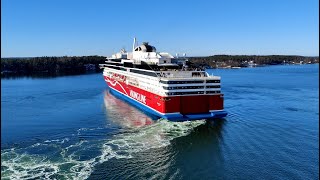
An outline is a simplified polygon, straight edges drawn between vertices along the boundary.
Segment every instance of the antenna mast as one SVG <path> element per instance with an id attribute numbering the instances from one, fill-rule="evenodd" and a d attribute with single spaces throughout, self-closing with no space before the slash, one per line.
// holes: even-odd
<path id="1" fill-rule="evenodd" d="M 133 47 L 132 52 L 134 51 L 136 44 L 136 38 L 134 37 Z"/>

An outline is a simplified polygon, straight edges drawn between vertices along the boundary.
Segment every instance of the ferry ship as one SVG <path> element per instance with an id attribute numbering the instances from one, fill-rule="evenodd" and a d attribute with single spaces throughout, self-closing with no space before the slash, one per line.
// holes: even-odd
<path id="1" fill-rule="evenodd" d="M 100 68 L 103 68 L 103 76 L 112 93 L 125 100 L 141 109 L 158 117 L 174 121 L 181 121 L 207 119 L 212 119 L 225 117 L 227 113 L 224 109 L 223 101 L 225 101 L 221 92 L 221 86 L 220 77 L 211 75 L 201 69 L 192 67 L 192 64 L 184 57 L 175 57 L 165 52 L 157 52 L 156 48 L 145 42 L 140 45 L 137 44 L 136 38 L 134 38 L 132 52 L 128 52 L 123 49 L 119 52 L 106 59 L 105 64 L 100 64 Z"/>

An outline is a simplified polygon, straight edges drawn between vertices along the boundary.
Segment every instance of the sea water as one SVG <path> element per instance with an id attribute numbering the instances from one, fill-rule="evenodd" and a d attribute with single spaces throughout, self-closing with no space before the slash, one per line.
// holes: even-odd
<path id="1" fill-rule="evenodd" d="M 225 110 L 229 113 L 226 118 L 213 121 L 200 120 L 189 122 L 172 122 L 154 117 L 139 110 L 114 96 L 109 90 L 103 79 L 102 74 L 96 74 L 50 78 L 27 78 L 1 79 L 1 179 L 8 179 L 259 179 L 319 179 L 319 64 L 309 65 L 271 66 L 255 68 L 229 69 L 218 69 L 206 70 L 210 74 L 221 76 L 222 90 L 225 101 Z"/>

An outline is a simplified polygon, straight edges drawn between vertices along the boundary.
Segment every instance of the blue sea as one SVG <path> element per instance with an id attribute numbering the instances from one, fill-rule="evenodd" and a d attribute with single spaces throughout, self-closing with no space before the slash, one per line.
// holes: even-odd
<path id="1" fill-rule="evenodd" d="M 217 69 L 207 70 L 208 73 L 221 76 L 222 88 L 225 100 L 225 109 L 228 113 L 227 118 L 211 121 L 201 120 L 189 122 L 172 122 L 162 119 L 156 119 L 115 97 L 109 90 L 101 74 L 94 74 L 48 78 L 34 78 L 26 77 L 7 79 L 1 78 L 1 179 L 247 179 L 319 179 L 319 64 L 311 65 L 290 65 L 235 69 Z"/>

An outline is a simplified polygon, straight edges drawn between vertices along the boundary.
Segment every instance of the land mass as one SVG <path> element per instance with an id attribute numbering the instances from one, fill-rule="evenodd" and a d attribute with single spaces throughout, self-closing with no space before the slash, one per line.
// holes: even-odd
<path id="1" fill-rule="evenodd" d="M 221 68 L 244 67 L 251 67 L 269 65 L 293 64 L 312 64 L 319 63 L 319 57 L 302 56 L 276 55 L 258 56 L 260 55 L 213 55 L 215 56 L 199 57 L 190 57 L 189 60 L 197 66 L 203 67 L 206 68 Z"/>
<path id="2" fill-rule="evenodd" d="M 106 57 L 102 56 L 76 56 L 48 57 L 43 57 L 18 58 L 1 58 L 1 77 L 20 76 L 48 76 L 69 75 L 82 74 L 90 72 L 102 72 L 99 68 L 99 64 L 105 63 Z"/>
<path id="3" fill-rule="evenodd" d="M 90 72 L 102 72 L 98 64 L 103 64 L 106 59 L 104 56 L 74 56 L 50 57 L 44 56 L 46 57 L 39 57 L 7 58 L 1 58 L 1 77 L 16 76 L 29 76 L 41 74 L 47 76 L 67 75 L 76 74 L 82 74 Z M 200 69 L 213 68 L 226 68 L 256 66 L 270 65 L 287 64 L 310 64 L 319 63 L 319 57 L 296 56 L 278 55 L 261 56 L 253 55 L 213 55 L 215 56 L 197 57 L 188 57 L 189 61 L 192 66 L 202 68 Z"/>

